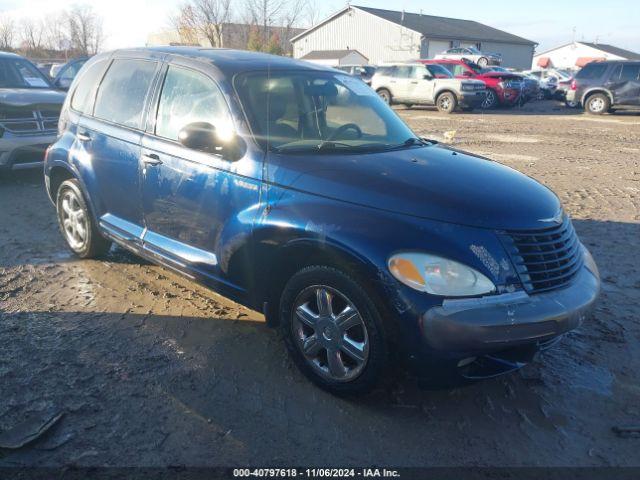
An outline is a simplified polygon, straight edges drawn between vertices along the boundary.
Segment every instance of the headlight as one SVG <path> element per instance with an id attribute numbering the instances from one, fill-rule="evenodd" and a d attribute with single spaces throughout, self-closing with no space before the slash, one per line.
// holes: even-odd
<path id="1" fill-rule="evenodd" d="M 495 285 L 489 279 L 479 272 L 461 263 L 434 255 L 421 253 L 400 253 L 391 257 L 388 262 L 388 267 L 393 276 L 404 284 L 416 290 L 426 292 L 434 295 L 459 297 L 485 294 L 495 290 Z"/>

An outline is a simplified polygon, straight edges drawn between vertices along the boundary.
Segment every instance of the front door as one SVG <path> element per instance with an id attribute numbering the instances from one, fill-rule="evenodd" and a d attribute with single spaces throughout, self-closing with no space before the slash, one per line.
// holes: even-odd
<path id="1" fill-rule="evenodd" d="M 615 104 L 624 105 L 640 105 L 640 64 L 622 64 L 614 68 L 606 85 L 613 95 Z"/>
<path id="2" fill-rule="evenodd" d="M 413 66 L 407 92 L 408 100 L 412 101 L 417 104 L 435 104 L 434 93 L 435 80 L 425 66 Z"/>
<path id="3" fill-rule="evenodd" d="M 235 130 L 225 97 L 214 81 L 204 73 L 171 63 L 168 68 L 159 98 L 154 131 L 145 135 L 142 141 L 142 192 L 145 226 L 144 247 L 147 252 L 164 260 L 181 270 L 204 277 L 230 296 L 241 295 L 244 289 L 241 278 L 234 276 L 234 272 L 246 270 L 242 263 L 249 262 L 246 246 L 259 200 L 262 158 L 250 153 L 233 162 L 216 155 L 186 148 L 179 143 L 179 132 L 186 125 L 197 122 L 210 122 L 219 132 Z"/>

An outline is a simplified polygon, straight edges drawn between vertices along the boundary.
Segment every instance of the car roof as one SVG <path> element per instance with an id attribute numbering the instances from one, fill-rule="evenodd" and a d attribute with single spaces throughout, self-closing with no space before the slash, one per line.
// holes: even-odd
<path id="1" fill-rule="evenodd" d="M 145 48 L 117 50 L 109 53 L 115 56 L 150 58 L 169 55 L 191 59 L 204 64 L 212 64 L 226 75 L 231 75 L 247 71 L 268 69 L 275 70 L 298 70 L 302 69 L 307 70 L 334 71 L 333 69 L 320 65 L 287 57 L 257 52 L 219 48 L 211 48 L 192 46 L 159 46 Z"/>
<path id="2" fill-rule="evenodd" d="M 25 58 L 17 54 L 10 52 L 0 51 L 0 58 Z"/>

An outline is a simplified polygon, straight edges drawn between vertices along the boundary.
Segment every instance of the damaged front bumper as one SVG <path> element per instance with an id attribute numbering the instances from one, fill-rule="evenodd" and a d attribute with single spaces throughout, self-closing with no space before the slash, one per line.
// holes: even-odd
<path id="1" fill-rule="evenodd" d="M 471 378 L 485 378 L 516 369 L 530 361 L 537 352 L 554 343 L 563 334 L 579 326 L 597 297 L 600 289 L 600 279 L 596 268 L 590 269 L 585 265 L 569 287 L 549 292 L 530 295 L 523 291 L 479 298 L 445 300 L 442 305 L 431 308 L 419 318 L 423 341 L 434 354 L 453 359 L 461 375 Z"/>

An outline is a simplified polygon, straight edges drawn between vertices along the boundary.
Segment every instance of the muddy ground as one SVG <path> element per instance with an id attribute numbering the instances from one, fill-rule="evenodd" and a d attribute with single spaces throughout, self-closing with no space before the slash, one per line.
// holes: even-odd
<path id="1" fill-rule="evenodd" d="M 420 390 L 410 378 L 399 378 L 393 389 L 358 401 L 335 398 L 317 389 L 301 376 L 288 358 L 277 334 L 264 325 L 262 317 L 166 270 L 115 248 L 104 260 L 80 261 L 67 254 L 39 172 L 17 174 L 0 179 L 0 432 L 48 411 L 64 411 L 64 417 L 45 437 L 19 450 L 0 450 L 0 466 L 33 465 L 205 466 L 254 465 L 528 465 L 640 465 L 640 438 L 622 438 L 611 427 L 640 424 L 640 115 L 623 113 L 596 118 L 565 109 L 551 102 L 542 102 L 514 111 L 444 115 L 429 109 L 397 110 L 418 132 L 432 138 L 452 138 L 455 146 L 485 155 L 531 175 L 556 191 L 573 218 L 583 242 L 592 250 L 603 276 L 603 292 L 592 317 L 541 358 L 517 373 L 464 388 L 434 391 Z"/>

